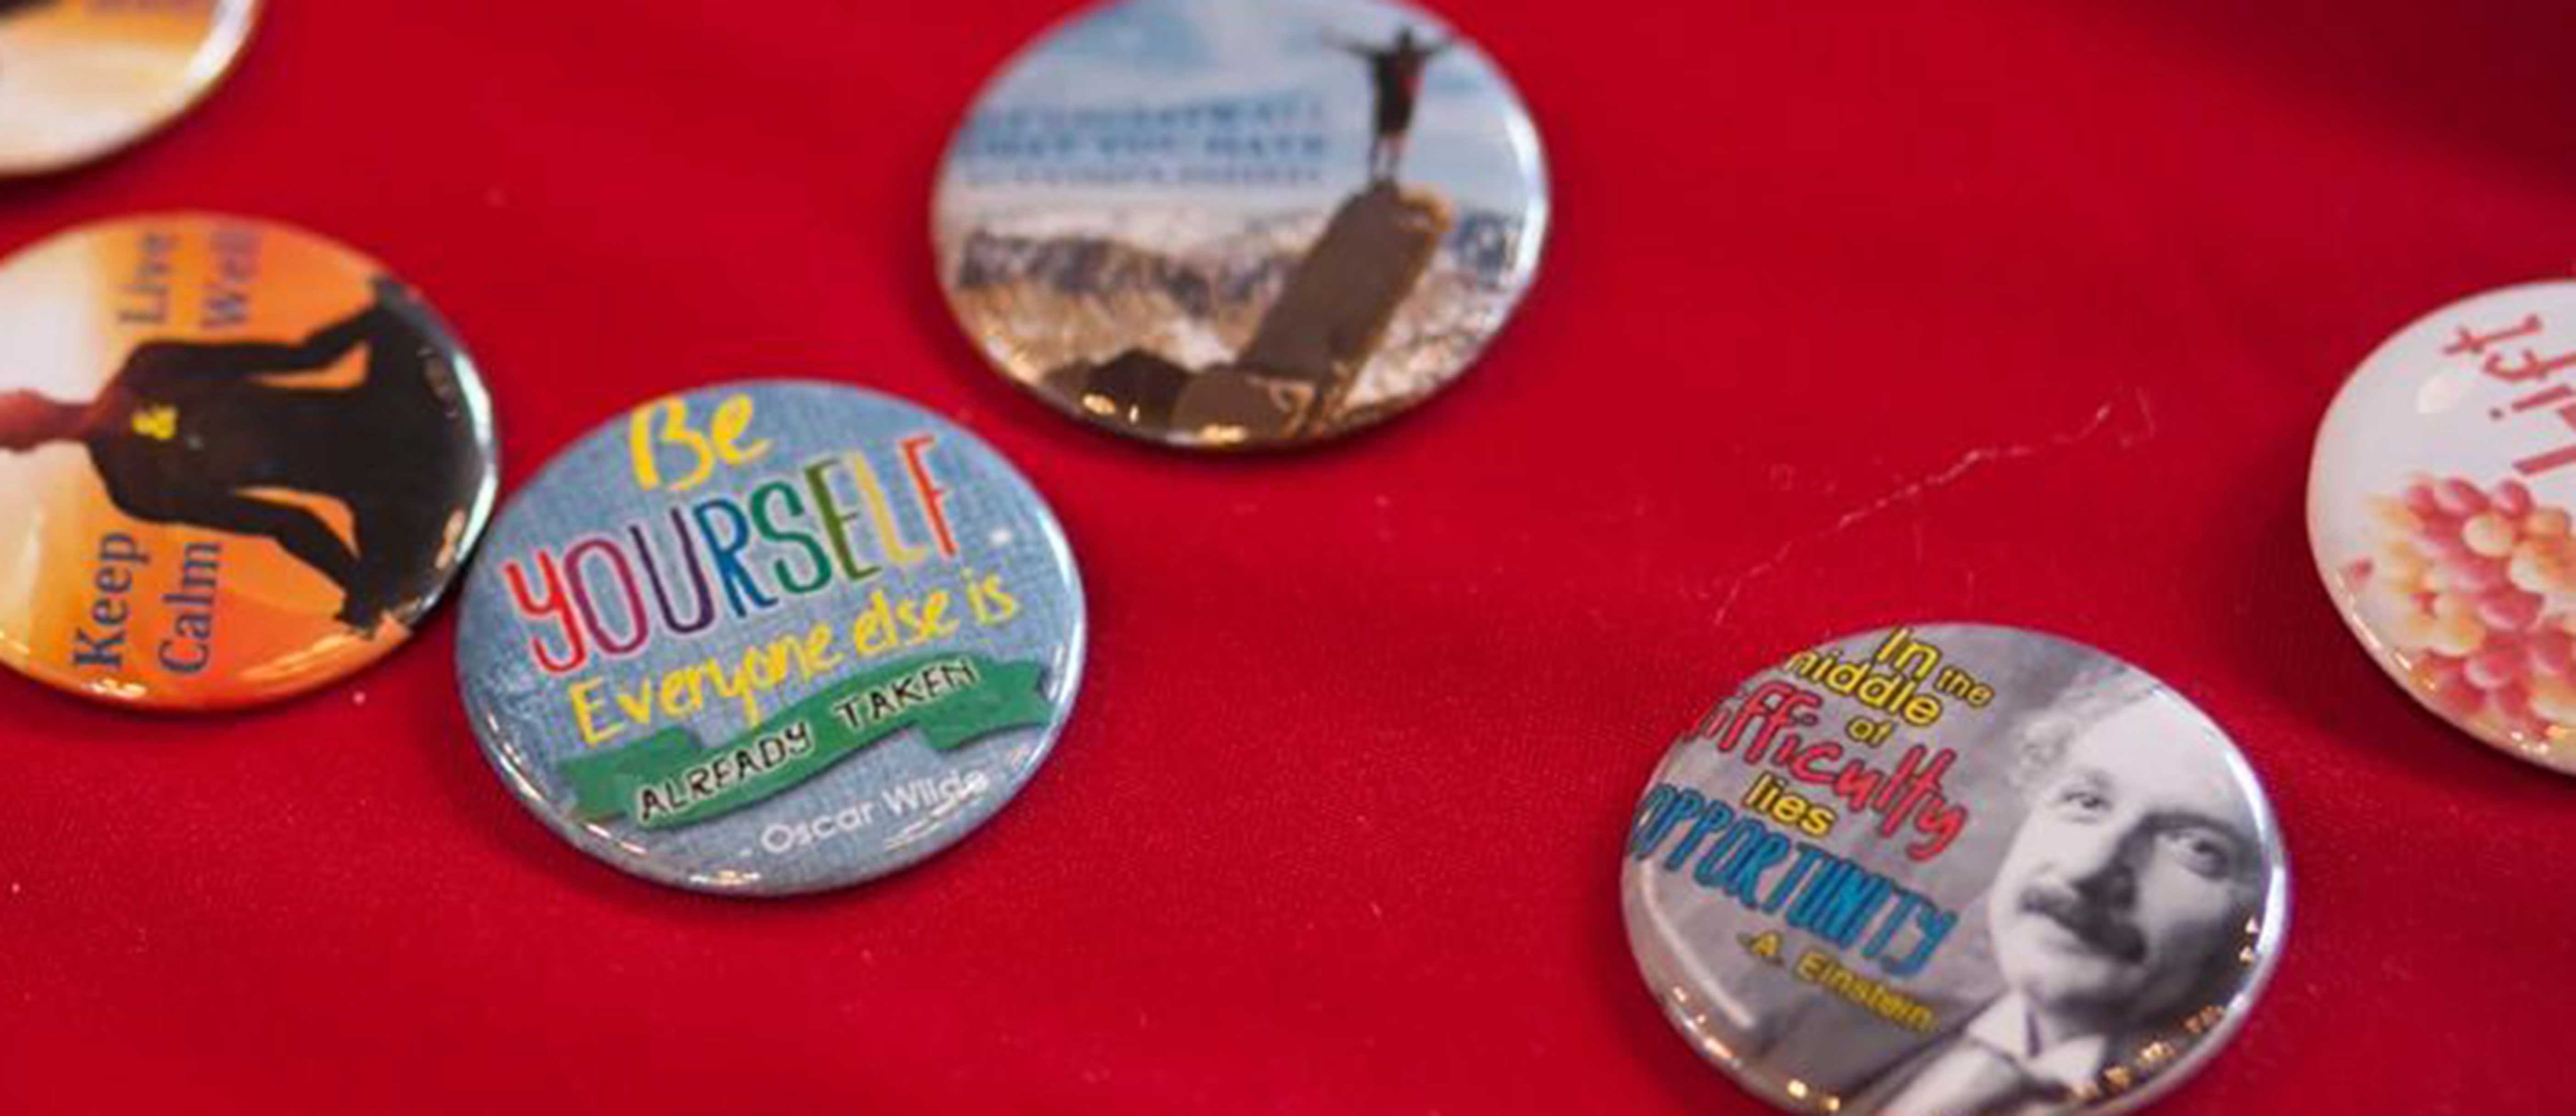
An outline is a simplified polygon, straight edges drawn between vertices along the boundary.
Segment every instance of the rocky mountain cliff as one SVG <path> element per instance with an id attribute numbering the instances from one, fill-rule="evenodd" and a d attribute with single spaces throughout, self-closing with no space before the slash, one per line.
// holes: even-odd
<path id="1" fill-rule="evenodd" d="M 944 245 L 953 302 L 988 349 L 1032 383 L 1054 369 L 1077 363 L 1103 364 L 1140 349 L 1188 368 L 1226 363 L 1247 346 L 1330 216 L 1322 211 L 1244 215 L 1213 211 L 1137 210 L 1031 214 L 994 220 Z M 1482 210 L 1460 211 L 1348 397 L 1353 405 L 1426 391 L 1465 360 L 1500 323 L 1515 294 L 1522 222 L 1517 216 Z"/>

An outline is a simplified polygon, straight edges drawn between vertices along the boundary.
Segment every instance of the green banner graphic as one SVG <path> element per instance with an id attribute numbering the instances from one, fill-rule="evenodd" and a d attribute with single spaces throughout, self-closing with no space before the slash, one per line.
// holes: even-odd
<path id="1" fill-rule="evenodd" d="M 706 748 L 686 727 L 667 728 L 635 744 L 566 760 L 556 769 L 575 789 L 577 815 L 588 822 L 627 816 L 646 829 L 674 828 L 700 822 L 752 805 L 822 774 L 837 762 L 905 728 L 918 728 L 927 746 L 945 753 L 1002 730 L 1046 724 L 1055 712 L 1039 688 L 1041 665 L 1028 662 L 996 662 L 975 653 L 912 658 L 835 683 L 769 718 L 722 747 Z"/>

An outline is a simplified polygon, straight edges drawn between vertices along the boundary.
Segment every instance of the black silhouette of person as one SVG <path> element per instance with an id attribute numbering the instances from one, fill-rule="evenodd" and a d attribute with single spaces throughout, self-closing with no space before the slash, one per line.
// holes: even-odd
<path id="1" fill-rule="evenodd" d="M 1344 39 L 1333 40 L 1334 46 L 1361 59 L 1369 68 L 1374 89 L 1375 109 L 1369 162 L 1371 181 L 1391 181 L 1397 176 L 1426 68 L 1433 58 L 1455 45 L 1453 40 L 1429 45 L 1417 39 L 1410 27 L 1403 27 L 1389 46 L 1381 47 Z"/>
<path id="2" fill-rule="evenodd" d="M 67 403 L 27 390 L 0 392 L 0 451 L 27 452 L 61 440 L 83 443 L 113 505 L 134 519 L 269 539 L 343 590 L 338 621 L 369 634 L 389 612 L 407 624 L 444 582 L 459 531 L 486 484 L 489 451 L 449 356 L 459 350 L 441 322 L 396 282 L 379 277 L 371 304 L 299 341 L 282 343 L 155 340 L 140 343 L 90 403 Z M 275 488 L 331 497 L 347 508 L 353 520 L 354 549 L 310 510 L 243 491 Z M 359 348 L 365 349 L 364 380 L 346 389 L 279 386 L 271 378 L 325 370 Z"/>

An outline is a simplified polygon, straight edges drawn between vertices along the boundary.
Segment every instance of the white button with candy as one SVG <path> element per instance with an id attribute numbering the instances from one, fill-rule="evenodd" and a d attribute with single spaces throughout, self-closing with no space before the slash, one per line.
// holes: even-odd
<path id="1" fill-rule="evenodd" d="M 2384 669 L 2428 708 L 2488 743 L 2557 770 L 2576 773 L 2576 549 L 2568 509 L 2576 499 L 2576 282 L 2558 281 L 2507 288 L 2455 303 L 2408 326 L 2364 361 L 2333 402 L 2318 435 L 2309 488 L 2308 528 L 2320 571 L 2344 619 Z"/>

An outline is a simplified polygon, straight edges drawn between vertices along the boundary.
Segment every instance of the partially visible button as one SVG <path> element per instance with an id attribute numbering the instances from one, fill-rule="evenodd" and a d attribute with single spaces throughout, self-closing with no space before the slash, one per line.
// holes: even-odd
<path id="1" fill-rule="evenodd" d="M 2337 395 L 2318 432 L 2310 475 L 2307 516 L 2311 543 L 2324 584 L 2349 627 L 2380 666 L 2420 703 L 2484 742 L 2561 772 L 2576 773 L 2576 538 L 2571 538 L 2569 509 L 2576 506 L 2576 280 L 2504 288 L 2445 307 L 2400 331 L 2366 359 Z"/>
<path id="2" fill-rule="evenodd" d="M 1033 777 L 1066 723 L 1082 674 L 1085 623 L 1082 590 L 1064 534 L 1039 494 L 996 451 L 941 417 L 885 395 L 819 382 L 763 381 L 712 386 L 644 403 L 574 443 L 506 506 L 464 595 L 456 661 L 469 720 L 506 786 L 561 838 L 604 862 L 659 883 L 719 893 L 780 895 L 847 886 L 909 866 L 944 850 L 989 820 Z"/>
<path id="3" fill-rule="evenodd" d="M 405 640 L 449 583 L 481 531 L 496 489 L 491 408 L 471 359 L 438 314 L 372 260 L 312 233 L 257 220 L 207 214 L 120 218 L 67 231 L 0 261 L 0 663 L 43 682 L 107 702 L 180 710 L 245 706 L 305 692 L 362 668 Z"/>
<path id="4" fill-rule="evenodd" d="M 1971 624 L 1932 624 L 1853 635 L 1818 645 L 1751 677 L 1674 743 L 1633 814 L 1621 881 L 1630 944 L 1653 997 L 1694 1048 L 1754 1093 L 1790 1111 L 1860 1116 L 2125 1112 L 2180 1083 L 2216 1052 L 2243 1021 L 2276 963 L 2288 926 L 2288 866 L 2268 800 L 2243 757 L 2201 710 L 2151 677 L 2096 650 L 2035 632 Z"/>
<path id="5" fill-rule="evenodd" d="M 1537 133 L 1518 95 L 1488 55 L 1430 15 L 1405 4 L 1311 0 L 1127 0 L 1075 16 L 1019 55 L 985 88 L 950 146 L 933 205 L 939 278 L 968 337 L 1003 374 L 1077 419 L 1163 444 L 1213 450 L 1291 446 L 1346 434 L 1412 408 L 1459 377 L 1503 327 L 1532 281 L 1548 226 L 1550 194 Z"/>
<path id="6" fill-rule="evenodd" d="M 34 174 L 57 170 L 105 156 L 152 133 L 192 107 L 227 75 L 247 39 L 258 6 L 256 0 L 153 0 L 149 2 L 111 2 L 107 0 L 0 0 L 0 175 Z"/>

